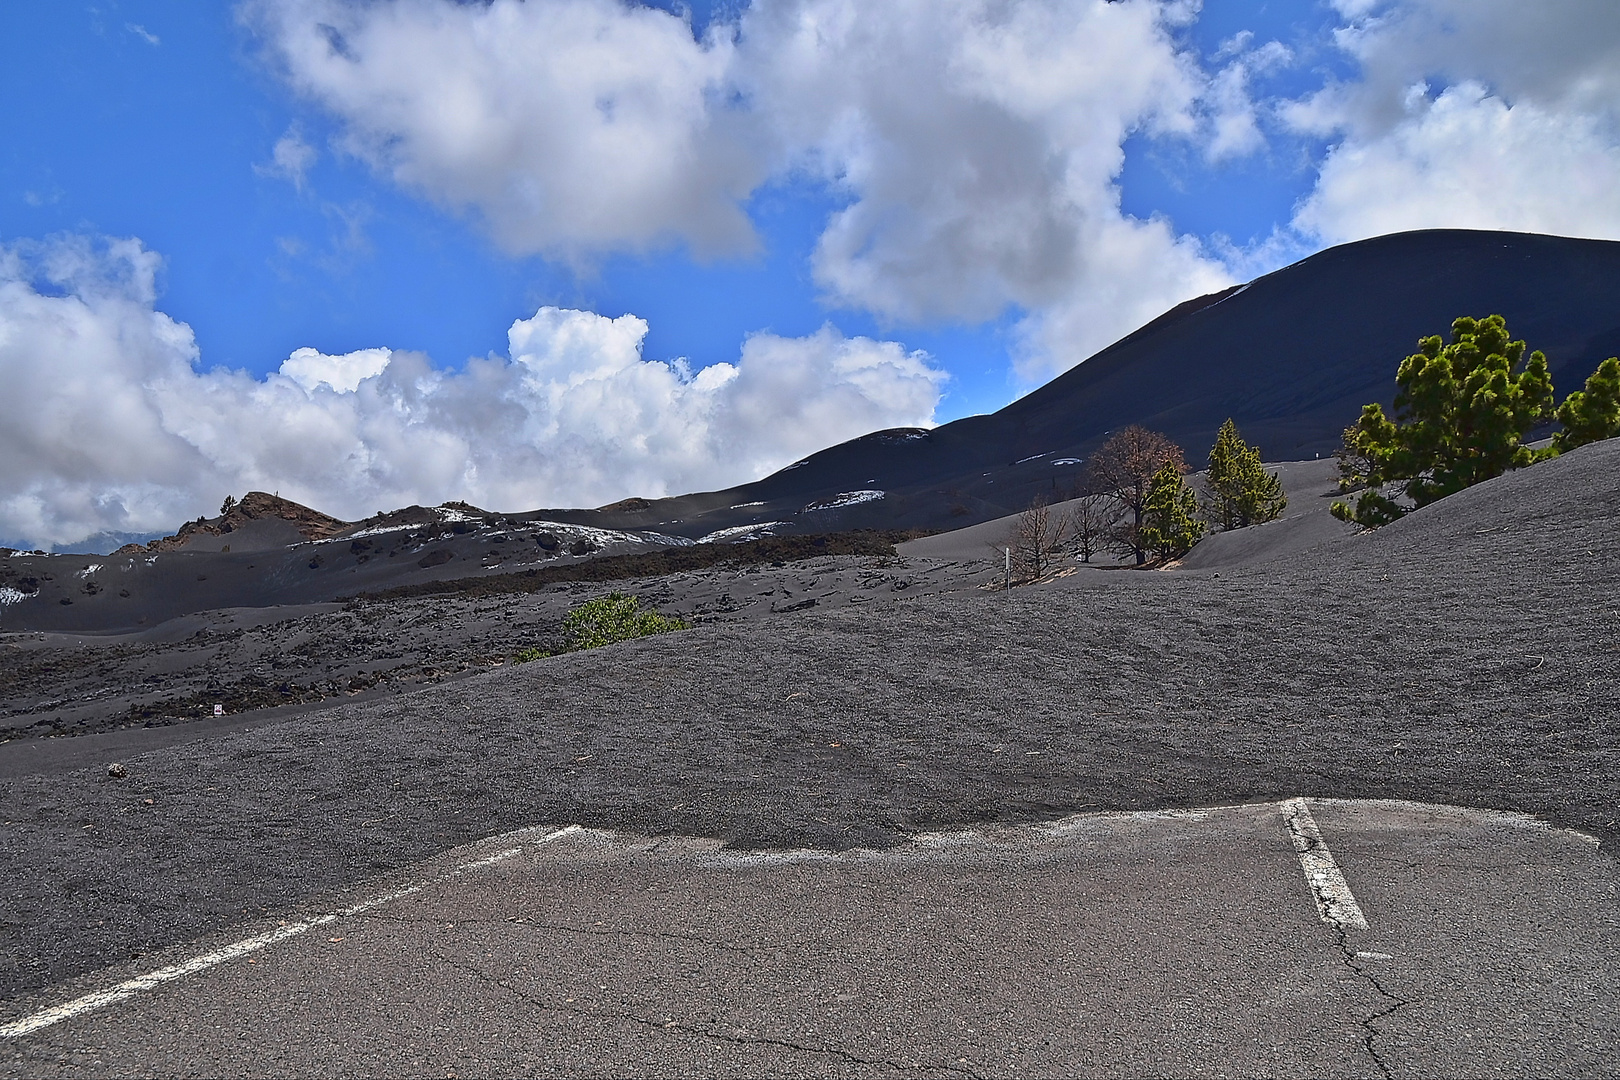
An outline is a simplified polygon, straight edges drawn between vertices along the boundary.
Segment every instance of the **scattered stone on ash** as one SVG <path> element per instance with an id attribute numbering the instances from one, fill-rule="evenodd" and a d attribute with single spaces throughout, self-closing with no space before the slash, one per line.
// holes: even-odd
<path id="1" fill-rule="evenodd" d="M 126 766 L 121 763 L 114 763 L 108 766 L 107 772 L 109 777 L 116 779 L 121 779 L 125 777 L 128 771 Z"/>

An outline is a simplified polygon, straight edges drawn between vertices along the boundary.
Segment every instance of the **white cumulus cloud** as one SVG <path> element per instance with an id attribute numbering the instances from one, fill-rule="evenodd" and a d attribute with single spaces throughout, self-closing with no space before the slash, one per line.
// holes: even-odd
<path id="1" fill-rule="evenodd" d="M 1346 19 L 1334 40 L 1358 65 L 1357 79 L 1335 82 L 1284 109 L 1282 116 L 1297 129 L 1333 139 L 1315 187 L 1294 217 L 1297 228 L 1323 242 L 1338 242 L 1401 229 L 1432 227 L 1500 228 L 1620 239 L 1620 6 L 1555 0 L 1533 5 L 1500 0 L 1340 0 L 1337 6 Z"/>
<path id="2" fill-rule="evenodd" d="M 876 6 L 845 0 L 756 3 L 742 19 L 735 72 L 771 145 L 776 167 L 810 171 L 850 198 L 830 219 L 813 254 L 814 277 L 834 303 L 869 310 L 898 323 L 982 321 L 1011 307 L 1026 312 L 1015 362 L 1021 380 L 1031 384 L 1063 370 L 1182 299 L 1227 284 L 1226 272 L 1164 220 L 1142 221 L 1122 214 L 1117 183 L 1128 135 L 1141 130 L 1190 137 L 1199 130 L 1199 100 L 1211 87 L 1174 40 L 1172 23 L 1183 14 L 1177 6 L 1145 2 L 1103 3 L 898 0 Z"/>
<path id="3" fill-rule="evenodd" d="M 279 373 L 295 382 L 308 393 L 322 386 L 338 392 L 354 392 L 362 381 L 379 375 L 387 368 L 392 352 L 387 348 L 370 348 L 339 355 L 324 354 L 311 347 L 302 347 L 295 350 L 280 366 Z"/>
<path id="4" fill-rule="evenodd" d="M 881 427 L 931 424 L 943 377 L 924 355 L 890 342 L 846 337 L 830 326 L 802 339 L 756 333 L 744 342 L 736 363 L 691 369 L 643 358 L 644 320 L 547 307 L 510 326 L 509 356 L 472 359 L 459 372 L 437 368 L 421 353 L 380 348 L 335 355 L 300 348 L 266 378 L 224 369 L 203 370 L 191 329 L 156 309 L 158 258 L 137 241 L 58 240 L 0 248 L 0 503 L 0 536 L 37 545 L 68 543 L 100 531 L 158 531 L 217 506 L 224 494 L 263 488 L 349 519 L 401 505 L 460 498 L 501 509 L 597 505 L 632 495 L 655 496 L 722 487 L 756 478 L 819 448 Z"/>
<path id="5" fill-rule="evenodd" d="M 497 1 L 473 4 L 426 0 L 358 4 L 334 0 L 249 0 L 240 11 L 269 43 L 274 60 L 291 86 L 344 120 L 342 145 L 403 185 L 448 207 L 476 212 L 494 240 L 508 251 L 586 259 L 602 249 L 638 249 L 677 238 L 704 252 L 746 252 L 753 244 L 753 229 L 738 203 L 758 179 L 747 156 L 736 147 L 727 122 L 723 83 L 733 46 L 723 31 L 696 41 L 685 21 L 667 12 L 614 0 Z"/>
<path id="6" fill-rule="evenodd" d="M 982 320 L 1012 304 L 1033 308 L 1066 301 L 1097 271 L 1092 235 L 1122 220 L 1113 181 L 1124 161 L 1123 139 L 1141 125 L 1190 130 L 1198 82 L 1173 48 L 1158 5 L 1086 3 L 898 0 L 876 6 L 848 0 L 758 4 L 743 18 L 736 71 L 782 164 L 812 170 L 851 198 L 829 221 L 813 256 L 816 279 L 833 299 L 899 320 Z"/>
<path id="7" fill-rule="evenodd" d="M 1368 140 L 1349 138 L 1331 150 L 1322 166 L 1318 186 L 1296 215 L 1296 224 L 1313 235 L 1336 242 L 1409 229 L 1440 227 L 1493 228 L 1604 238 L 1620 238 L 1620 143 L 1593 115 L 1545 110 L 1528 101 L 1512 105 L 1473 82 L 1448 88 L 1432 100 L 1422 93 L 1411 94 L 1409 118 L 1379 137 Z"/>
<path id="8" fill-rule="evenodd" d="M 197 513 L 195 491 L 219 490 L 219 478 L 190 444 L 170 431 L 152 402 L 153 386 L 192 376 L 197 351 L 190 329 L 154 309 L 159 259 L 132 240 L 97 245 L 81 237 L 0 248 L 0 462 L 0 536 L 37 543 L 69 542 L 102 530 L 147 531 Z"/>
<path id="9" fill-rule="evenodd" d="M 1126 138 L 1139 131 L 1209 142 L 1212 157 L 1239 156 L 1258 145 L 1244 80 L 1273 56 L 1251 49 L 1212 80 L 1176 39 L 1197 5 L 1159 0 L 885 0 L 758 0 L 698 37 L 680 16 L 623 0 L 356 3 L 345 0 L 250 0 L 242 9 L 290 86 L 339 121 L 341 144 L 405 187 L 477 216 L 505 249 L 587 262 L 601 253 L 682 241 L 702 253 L 746 252 L 754 239 L 742 202 L 769 178 L 812 179 L 841 197 L 814 249 L 812 276 L 830 304 L 872 312 L 892 324 L 977 323 L 1011 310 L 1030 313 L 1018 362 L 1025 381 L 1061 371 L 1181 299 L 1226 284 L 1230 275 L 1166 221 L 1140 221 L 1121 213 L 1118 185 Z"/>

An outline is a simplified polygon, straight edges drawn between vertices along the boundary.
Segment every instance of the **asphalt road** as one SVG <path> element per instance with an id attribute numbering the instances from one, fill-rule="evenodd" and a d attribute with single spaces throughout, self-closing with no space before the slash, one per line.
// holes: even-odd
<path id="1" fill-rule="evenodd" d="M 1590 837 L 1514 815 L 1406 803 L 1311 800 L 1304 824 L 1291 804 L 1265 803 L 1200 811 L 1086 814 L 1047 823 L 925 834 L 893 850 L 738 852 L 704 840 L 647 839 L 593 830 L 541 828 L 489 839 L 342 891 L 275 920 L 247 925 L 8 1003 L 0 1048 L 7 1073 L 34 1075 L 384 1075 L 1537 1076 L 1609 1074 L 1620 1050 L 1620 988 L 1600 974 L 1620 944 L 1616 868 Z M 200 956 L 218 961 L 167 981 L 26 1033 L 17 1030 L 84 995 Z M 268 933 L 285 938 L 220 960 L 220 949 Z"/>

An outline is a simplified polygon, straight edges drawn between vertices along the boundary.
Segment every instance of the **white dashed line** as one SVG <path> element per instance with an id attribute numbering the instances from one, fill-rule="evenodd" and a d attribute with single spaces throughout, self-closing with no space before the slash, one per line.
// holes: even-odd
<path id="1" fill-rule="evenodd" d="M 363 913 L 469 871 L 486 867 L 520 854 L 523 848 L 509 848 L 489 857 L 460 865 L 455 870 L 391 892 L 373 897 L 335 913 L 327 913 L 281 926 L 274 930 L 236 942 L 178 964 L 162 968 L 0 1026 L 0 1038 L 17 1038 L 84 1014 L 108 1007 L 169 982 L 266 948 L 342 918 Z M 577 824 L 546 833 L 531 844 L 538 845 L 581 831 Z"/>
<path id="2" fill-rule="evenodd" d="M 1362 912 L 1322 837 L 1303 798 L 1293 798 L 1282 803 L 1282 814 L 1323 922 L 1343 928 L 1367 929 L 1368 925 Z"/>

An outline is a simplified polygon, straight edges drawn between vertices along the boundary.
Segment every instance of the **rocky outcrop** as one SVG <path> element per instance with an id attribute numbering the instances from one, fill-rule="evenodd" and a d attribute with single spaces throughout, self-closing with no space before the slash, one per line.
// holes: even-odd
<path id="1" fill-rule="evenodd" d="M 143 545 L 131 544 L 118 549 L 114 554 L 130 554 L 179 550 L 198 535 L 220 536 L 233 532 L 256 520 L 272 518 L 291 522 L 306 540 L 317 540 L 329 538 L 349 527 L 349 523 L 289 500 L 265 492 L 249 492 L 225 513 L 216 518 L 202 518 L 183 524 L 175 534 Z"/>

